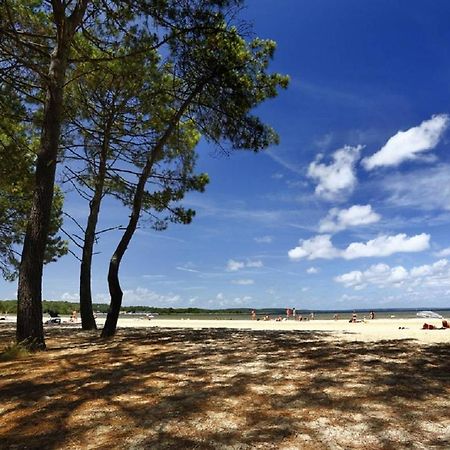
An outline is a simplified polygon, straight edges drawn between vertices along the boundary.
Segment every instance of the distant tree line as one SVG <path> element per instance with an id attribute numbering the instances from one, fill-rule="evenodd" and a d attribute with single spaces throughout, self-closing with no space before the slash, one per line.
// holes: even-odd
<path id="1" fill-rule="evenodd" d="M 152 313 L 156 313 L 161 315 L 182 314 L 236 314 L 249 313 L 249 308 L 237 309 L 226 309 L 216 310 L 188 307 L 190 308 L 166 308 L 147 306 L 123 306 L 120 312 L 127 313 L 145 314 Z M 55 313 L 62 315 L 69 315 L 74 311 L 79 311 L 79 303 L 64 301 L 53 301 L 43 300 L 42 305 L 44 314 Z M 0 300 L 0 314 L 17 314 L 17 300 Z M 97 313 L 107 314 L 109 309 L 109 305 L 101 303 L 92 303 L 93 311 Z"/>

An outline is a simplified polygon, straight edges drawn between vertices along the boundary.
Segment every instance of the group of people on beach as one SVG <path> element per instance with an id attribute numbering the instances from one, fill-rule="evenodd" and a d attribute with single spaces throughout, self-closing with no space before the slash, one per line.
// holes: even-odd
<path id="1" fill-rule="evenodd" d="M 294 320 L 301 321 L 314 320 L 315 316 L 314 312 L 310 312 L 309 317 L 297 313 L 296 308 L 286 308 L 286 316 L 278 315 L 274 320 L 278 322 L 285 321 L 292 319 Z M 251 316 L 252 320 L 261 320 L 260 318 L 257 318 L 256 310 L 251 310 Z M 272 320 L 271 316 L 266 314 L 262 320 L 266 321 Z"/>
<path id="2" fill-rule="evenodd" d="M 367 321 L 365 315 L 362 320 L 358 319 L 356 312 L 353 312 L 351 317 L 349 321 L 351 323 L 358 323 Z M 369 316 L 369 317 L 371 320 L 375 319 L 375 315 L 374 311 L 370 311 Z"/>
<path id="3" fill-rule="evenodd" d="M 279 322 L 284 321 L 291 319 L 301 321 L 314 320 L 316 315 L 312 312 L 307 316 L 303 316 L 297 313 L 296 308 L 287 308 L 285 317 L 278 315 L 274 320 Z M 358 319 L 356 312 L 353 312 L 351 317 L 349 321 L 351 323 L 355 323 L 365 321 L 366 317 L 364 316 L 363 320 Z M 260 318 L 257 318 L 256 310 L 251 310 L 251 316 L 252 320 L 261 320 Z M 375 319 L 375 315 L 374 311 L 370 311 L 369 316 L 370 319 Z M 262 320 L 266 321 L 272 320 L 269 315 L 265 315 Z M 336 312 L 333 317 L 334 320 L 339 320 L 339 316 Z"/>

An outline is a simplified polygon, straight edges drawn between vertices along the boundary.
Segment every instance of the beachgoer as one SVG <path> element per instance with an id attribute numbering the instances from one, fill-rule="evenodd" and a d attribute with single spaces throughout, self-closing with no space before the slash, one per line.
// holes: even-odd
<path id="1" fill-rule="evenodd" d="M 370 319 L 374 319 L 375 318 L 375 314 L 372 310 L 370 313 Z"/>
<path id="2" fill-rule="evenodd" d="M 70 320 L 72 322 L 77 322 L 77 311 L 75 310 L 73 310 L 72 313 Z"/>
<path id="3" fill-rule="evenodd" d="M 295 306 L 292 310 L 292 314 L 295 321 L 296 318 L 296 310 Z"/>
<path id="4" fill-rule="evenodd" d="M 339 315 L 338 314 L 334 314 L 333 318 L 334 320 L 338 320 L 339 319 Z"/>
<path id="5" fill-rule="evenodd" d="M 357 315 L 354 311 L 352 315 L 352 316 L 349 322 L 354 323 L 358 322 L 357 321 Z"/>
<path id="6" fill-rule="evenodd" d="M 256 318 L 256 311 L 254 310 L 251 311 L 251 316 L 252 320 L 255 320 Z"/>
<path id="7" fill-rule="evenodd" d="M 314 312 L 311 312 L 310 315 L 310 319 L 313 320 L 314 320 L 315 317 Z"/>

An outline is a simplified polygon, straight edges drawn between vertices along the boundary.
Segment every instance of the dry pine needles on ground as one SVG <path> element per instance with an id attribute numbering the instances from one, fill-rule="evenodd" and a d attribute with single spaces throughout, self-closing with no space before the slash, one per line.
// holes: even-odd
<path id="1" fill-rule="evenodd" d="M 261 331 L 210 329 L 121 329 L 114 340 L 102 341 L 95 335 L 80 331 L 54 328 L 48 331 L 48 351 L 15 360 L 0 362 L 0 439 L 3 448 L 12 449 L 181 449 L 245 449 L 249 448 L 280 449 L 417 449 L 450 448 L 450 346 L 446 344 L 424 345 L 411 340 L 368 342 L 348 342 L 322 333 L 291 331 Z M 0 328 L 0 337 L 4 347 L 14 336 L 14 329 L 5 325 Z"/>

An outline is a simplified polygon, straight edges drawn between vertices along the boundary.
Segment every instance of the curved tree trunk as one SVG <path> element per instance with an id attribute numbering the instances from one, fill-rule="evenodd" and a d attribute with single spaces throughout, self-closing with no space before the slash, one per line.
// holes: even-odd
<path id="1" fill-rule="evenodd" d="M 104 135 L 100 156 L 98 173 L 96 179 L 93 197 L 90 202 L 90 211 L 85 232 L 83 245 L 81 266 L 80 267 L 80 312 L 83 330 L 95 330 L 97 328 L 92 306 L 91 277 L 93 250 L 95 239 L 96 228 L 103 194 L 106 171 L 107 156 L 109 147 L 109 137 L 112 125 L 112 118 L 107 124 Z"/>
<path id="2" fill-rule="evenodd" d="M 97 191 L 97 186 L 90 204 L 90 211 L 86 228 L 82 252 L 82 258 L 80 268 L 80 284 L 79 288 L 80 302 L 80 313 L 83 330 L 93 330 L 97 329 L 92 306 L 91 279 L 91 272 L 93 251 L 96 227 L 100 206 L 102 191 Z"/>
<path id="3" fill-rule="evenodd" d="M 123 235 L 110 261 L 108 276 L 108 283 L 111 299 L 109 311 L 107 317 L 101 336 L 104 337 L 110 337 L 115 334 L 123 296 L 119 279 L 119 270 L 121 261 L 137 227 L 142 207 L 142 202 L 146 183 L 151 173 L 154 163 L 161 158 L 164 147 L 174 131 L 178 122 L 193 100 L 203 89 L 204 83 L 201 83 L 194 89 L 182 104 L 169 123 L 167 129 L 148 156 L 146 164 L 143 169 L 138 182 L 133 200 L 133 204 L 129 222 Z"/>
<path id="4" fill-rule="evenodd" d="M 148 159 L 138 183 L 133 201 L 132 211 L 129 222 L 125 231 L 110 261 L 108 276 L 108 283 L 111 300 L 107 318 L 101 336 L 104 337 L 110 337 L 115 334 L 123 296 L 119 279 L 119 270 L 121 261 L 136 229 L 141 212 L 143 195 L 145 191 L 145 186 L 156 158 L 157 147 L 152 152 L 152 157 Z"/>
<path id="5" fill-rule="evenodd" d="M 48 234 L 53 196 L 55 175 L 59 146 L 63 107 L 63 97 L 64 85 L 70 47 L 73 35 L 84 14 L 88 0 L 79 0 L 70 17 L 65 18 L 65 4 L 59 1 L 52 2 L 54 19 L 57 29 L 57 41 L 56 46 L 50 57 L 49 70 L 45 80 L 47 87 L 45 101 L 41 140 L 41 147 L 37 158 L 33 199 L 24 242 L 19 273 L 18 292 L 17 322 L 16 337 L 18 342 L 24 342 L 31 350 L 38 350 L 45 349 L 45 343 L 42 319 L 42 278 L 45 248 Z"/>

